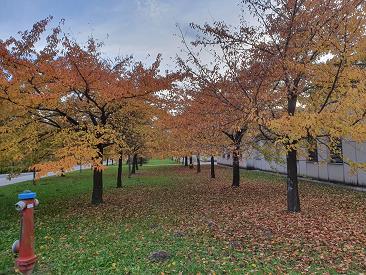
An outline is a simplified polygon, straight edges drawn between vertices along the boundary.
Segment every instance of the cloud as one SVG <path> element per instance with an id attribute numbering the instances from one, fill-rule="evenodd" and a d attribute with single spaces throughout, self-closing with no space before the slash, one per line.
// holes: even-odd
<path id="1" fill-rule="evenodd" d="M 151 18 L 161 18 L 162 15 L 168 11 L 168 6 L 161 2 L 157 0 L 135 0 L 137 5 L 137 10 L 144 15 L 145 15 Z"/>
<path id="2" fill-rule="evenodd" d="M 55 24 L 62 18 L 66 19 L 64 30 L 82 44 L 90 35 L 105 42 L 103 53 L 108 57 L 133 54 L 136 58 L 147 62 L 155 57 L 157 53 L 163 53 L 163 63 L 168 67 L 174 67 L 174 58 L 182 47 L 179 31 L 175 24 L 179 23 L 187 40 L 193 40 L 196 34 L 188 25 L 191 21 L 200 24 L 217 20 L 223 20 L 232 25 L 238 25 L 240 17 L 239 0 L 113 0 L 65 0 L 61 1 L 39 0 L 32 0 L 30 5 L 29 0 L 2 0 L 5 8 L 0 10 L 0 40 L 16 34 L 18 30 L 29 29 L 33 23 L 49 15 L 54 15 Z"/>

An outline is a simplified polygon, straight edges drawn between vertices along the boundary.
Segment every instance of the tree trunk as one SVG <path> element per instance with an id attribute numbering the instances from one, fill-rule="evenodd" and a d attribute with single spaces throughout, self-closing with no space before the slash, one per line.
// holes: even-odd
<path id="1" fill-rule="evenodd" d="M 122 155 L 120 155 L 118 161 L 118 166 L 117 181 L 117 188 L 121 188 L 122 186 L 122 164 L 123 160 L 122 159 Z"/>
<path id="2" fill-rule="evenodd" d="M 33 185 L 36 185 L 36 168 L 33 168 Z"/>
<path id="3" fill-rule="evenodd" d="M 131 157 L 132 156 L 128 155 L 128 178 L 132 177 L 131 176 L 132 171 L 131 166 Z"/>
<path id="4" fill-rule="evenodd" d="M 215 171 L 214 160 L 214 156 L 211 156 L 211 178 L 215 178 Z"/>
<path id="5" fill-rule="evenodd" d="M 98 169 L 94 167 L 93 172 L 93 186 L 92 197 L 92 201 L 91 201 L 93 205 L 97 205 L 103 203 L 103 177 L 102 170 L 98 170 Z M 100 158 L 101 156 L 101 162 L 103 162 L 103 147 L 102 145 L 98 145 L 99 155 Z"/>
<path id="6" fill-rule="evenodd" d="M 297 150 L 293 149 L 287 152 L 287 197 L 288 211 L 291 212 L 300 212 L 300 204 L 298 188 L 297 166 Z"/>
<path id="7" fill-rule="evenodd" d="M 136 167 L 135 162 L 136 158 L 136 154 L 134 154 L 132 158 L 132 161 L 131 166 L 132 164 L 131 174 L 135 174 L 136 172 Z"/>
<path id="8" fill-rule="evenodd" d="M 191 155 L 189 158 L 189 168 L 192 169 L 193 169 L 193 159 Z"/>
<path id="9" fill-rule="evenodd" d="M 106 166 L 109 166 L 109 158 L 107 158 L 106 161 Z"/>
<path id="10" fill-rule="evenodd" d="M 188 158 L 189 157 L 185 156 L 184 163 L 185 166 L 188 166 Z"/>
<path id="11" fill-rule="evenodd" d="M 201 171 L 200 159 L 200 155 L 198 153 L 197 158 L 197 173 L 200 173 Z"/>
<path id="12" fill-rule="evenodd" d="M 295 144 L 294 142 L 293 144 L 289 144 L 291 149 L 287 153 L 287 196 L 288 212 L 300 212 L 300 204 L 298 188 L 297 162 L 297 150 L 290 146 Z M 288 112 L 289 116 L 294 116 L 296 109 L 297 98 L 296 93 L 290 92 L 288 99 Z"/>
<path id="13" fill-rule="evenodd" d="M 79 166 L 79 171 L 81 174 L 82 170 L 82 163 L 80 163 Z"/>
<path id="14" fill-rule="evenodd" d="M 138 164 L 138 156 L 136 153 L 135 159 L 135 163 L 136 171 L 140 170 L 139 169 Z"/>
<path id="15" fill-rule="evenodd" d="M 102 170 L 97 170 L 99 169 L 95 168 L 93 170 L 93 186 L 92 199 L 92 203 L 93 205 L 97 205 L 101 203 L 103 203 L 103 185 Z"/>
<path id="16" fill-rule="evenodd" d="M 112 157 L 111 162 L 112 167 L 114 165 L 114 161 Z"/>
<path id="17" fill-rule="evenodd" d="M 143 157 L 141 157 L 139 158 L 140 162 L 140 166 L 143 166 Z"/>
<path id="18" fill-rule="evenodd" d="M 233 153 L 233 177 L 232 186 L 235 187 L 239 187 L 240 183 L 240 171 L 239 162 L 239 158 L 238 154 L 239 150 L 234 150 Z"/>
<path id="19" fill-rule="evenodd" d="M 61 168 L 61 175 L 59 176 L 63 177 L 67 176 L 65 174 L 64 168 Z"/>

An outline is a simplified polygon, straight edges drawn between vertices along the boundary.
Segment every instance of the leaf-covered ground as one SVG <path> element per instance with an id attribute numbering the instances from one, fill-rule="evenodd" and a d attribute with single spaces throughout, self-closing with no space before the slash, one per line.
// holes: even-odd
<path id="1" fill-rule="evenodd" d="M 35 274 L 154 274 L 163 272 L 167 274 L 226 273 L 325 273 L 357 273 L 366 271 L 366 194 L 342 188 L 302 182 L 300 188 L 303 211 L 299 214 L 286 213 L 285 185 L 282 177 L 259 172 L 242 171 L 240 188 L 234 189 L 230 188 L 231 172 L 229 168 L 218 168 L 216 180 L 209 179 L 208 166 L 198 175 L 195 171 L 179 165 L 159 166 L 146 165 L 132 178 L 125 181 L 125 188 L 114 189 L 116 168 L 111 166 L 105 173 L 105 203 L 97 208 L 89 204 L 91 171 L 69 173 L 65 178 L 57 177 L 44 179 L 35 187 L 26 183 L 0 188 L 0 274 L 14 274 L 14 257 L 10 251 L 11 244 L 19 235 L 18 216 L 13 207 L 18 192 L 30 187 L 37 192 L 41 203 L 36 213 L 38 265 Z M 170 255 L 166 261 L 151 261 L 151 252 L 164 251 Z"/>

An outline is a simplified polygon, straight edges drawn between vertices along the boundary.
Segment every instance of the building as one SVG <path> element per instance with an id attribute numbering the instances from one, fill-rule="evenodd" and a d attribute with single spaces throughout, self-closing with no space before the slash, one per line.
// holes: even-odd
<path id="1" fill-rule="evenodd" d="M 343 161 L 343 159 L 357 163 L 366 163 L 366 143 L 357 143 L 352 141 L 340 140 L 338 147 L 337 153 L 333 153 L 324 145 L 317 142 L 312 152 L 309 152 L 308 158 L 299 158 L 298 163 L 298 175 L 304 177 L 319 180 L 357 186 L 362 186 L 366 187 L 366 171 L 360 170 L 360 169 L 356 172 L 352 172 L 350 165 Z M 286 163 L 284 155 L 282 161 L 278 163 L 271 161 L 267 161 L 259 152 L 254 150 L 248 157 L 240 157 L 240 167 L 248 169 L 252 169 L 275 172 L 286 174 Z M 218 164 L 228 165 L 232 165 L 232 154 L 228 152 L 217 158 Z"/>

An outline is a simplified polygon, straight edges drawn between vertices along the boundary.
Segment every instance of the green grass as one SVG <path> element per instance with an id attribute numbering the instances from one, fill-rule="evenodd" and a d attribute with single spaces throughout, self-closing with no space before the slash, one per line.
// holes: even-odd
<path id="1" fill-rule="evenodd" d="M 261 273 L 292 273 L 308 271 L 317 273 L 342 271 L 341 266 L 347 257 L 352 260 L 345 269 L 349 274 L 362 271 L 365 235 L 365 195 L 347 190 L 306 183 L 302 184 L 303 212 L 297 215 L 285 213 L 285 192 L 282 178 L 252 171 L 242 171 L 242 184 L 240 189 L 230 189 L 230 170 L 226 168 L 217 169 L 217 179 L 210 181 L 208 167 L 204 168 L 200 175 L 187 167 L 168 165 L 175 163 L 169 160 L 154 160 L 144 166 L 131 178 L 124 177 L 124 189 L 115 188 L 116 166 L 110 167 L 104 172 L 105 203 L 99 206 L 90 206 L 91 182 L 91 171 L 73 172 L 64 177 L 43 178 L 35 187 L 30 183 L 21 183 L 0 188 L 0 274 L 14 274 L 14 257 L 10 250 L 11 244 L 19 237 L 19 217 L 13 206 L 17 201 L 17 194 L 25 189 L 36 191 L 41 204 L 36 211 L 36 252 L 39 257 L 34 274 L 156 274 L 161 272 L 174 274 L 219 273 L 241 274 L 246 272 Z M 171 257 L 162 262 L 152 262 L 148 257 L 153 251 L 167 250 Z M 327 244 L 334 237 L 340 244 Z M 352 244 L 347 251 L 343 251 L 343 246 Z M 330 234 L 331 238 L 325 236 L 319 239 L 325 233 Z M 353 225 L 360 231 L 353 232 Z M 345 226 L 351 222 L 352 226 Z M 314 235 L 313 228 L 317 230 Z"/>
<path id="2" fill-rule="evenodd" d="M 177 256 L 162 266 L 174 269 L 178 262 L 185 257 L 179 255 L 182 247 L 195 249 L 196 243 L 180 237 L 174 237 L 174 231 L 167 235 L 159 219 L 153 217 L 135 218 L 133 214 L 127 219 L 120 219 L 111 213 L 107 213 L 108 219 L 102 216 L 104 211 L 103 206 L 94 207 L 89 204 L 89 198 L 92 190 L 91 179 L 92 173 L 89 169 L 70 173 L 65 177 L 51 177 L 41 179 L 35 187 L 30 181 L 0 188 L 0 218 L 2 222 L 0 226 L 0 274 L 13 274 L 15 256 L 9 251 L 13 241 L 19 238 L 19 217 L 13 206 L 18 201 L 17 194 L 29 189 L 37 193 L 37 197 L 40 201 L 40 205 L 35 213 L 36 219 L 36 248 L 39 262 L 35 270 L 35 274 L 105 274 L 125 272 L 140 274 L 148 271 L 157 272 L 163 267 L 146 259 L 152 251 L 164 249 Z M 109 166 L 104 173 L 104 187 L 107 193 L 123 193 L 136 190 L 142 187 L 155 186 L 161 188 L 165 186 L 172 186 L 171 177 L 157 176 L 151 175 L 147 178 L 142 179 L 136 175 L 131 178 L 127 178 L 127 165 L 123 166 L 123 189 L 115 189 L 116 166 Z M 165 169 L 164 165 L 177 164 L 169 159 L 163 160 L 151 160 L 140 169 L 147 172 L 153 168 L 158 171 Z M 91 211 L 85 216 L 78 211 Z M 193 270 L 197 267 L 192 262 L 189 268 Z M 68 219 L 68 215 L 73 215 L 73 219 Z M 136 212 L 141 211 L 136 207 Z M 70 258 L 76 260 L 70 262 Z"/>
<path id="3" fill-rule="evenodd" d="M 153 159 L 148 161 L 147 165 L 152 166 L 157 165 L 155 166 L 164 165 L 177 165 L 180 163 L 175 162 L 170 159 Z"/>

